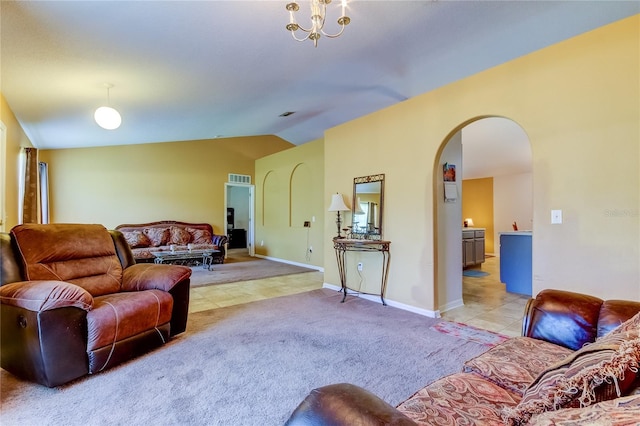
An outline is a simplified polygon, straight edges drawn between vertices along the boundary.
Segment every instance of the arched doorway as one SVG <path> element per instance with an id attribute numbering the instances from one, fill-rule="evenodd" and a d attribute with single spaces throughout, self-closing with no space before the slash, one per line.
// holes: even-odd
<path id="1" fill-rule="evenodd" d="M 531 229 L 533 209 L 532 166 L 531 145 L 525 131 L 519 124 L 507 117 L 476 117 L 454 129 L 442 144 L 436 164 L 436 184 L 444 187 L 443 164 L 456 165 L 456 199 L 444 199 L 444 189 L 435 190 L 436 221 L 435 225 L 437 264 L 434 280 L 436 284 L 435 300 L 439 311 L 444 312 L 464 305 L 462 266 L 462 228 L 464 219 L 473 217 L 474 227 L 486 229 L 486 254 L 497 256 L 499 251 L 499 233 L 512 230 L 512 222 L 518 222 L 522 229 Z M 483 197 L 464 197 L 463 182 L 473 182 L 472 188 L 483 188 Z M 478 205 L 469 207 L 469 200 Z"/>

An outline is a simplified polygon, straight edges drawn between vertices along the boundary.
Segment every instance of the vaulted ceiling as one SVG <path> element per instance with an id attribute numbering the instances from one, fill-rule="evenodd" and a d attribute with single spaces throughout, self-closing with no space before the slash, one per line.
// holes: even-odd
<path id="1" fill-rule="evenodd" d="M 284 28 L 289 19 L 285 1 L 7 1 L 0 2 L 1 26 L 1 92 L 34 145 L 44 149 L 148 143 L 273 134 L 297 145 L 322 137 L 324 130 L 606 24 L 640 12 L 639 1 L 349 1 L 348 8 L 351 23 L 339 39 L 321 38 L 316 49 L 310 41 L 297 43 Z M 108 131 L 97 126 L 93 119 L 93 110 L 106 103 L 105 82 L 115 85 L 110 91 L 110 104 L 123 115 L 120 129 Z M 330 30 L 334 28 L 341 2 L 335 0 L 329 7 Z M 308 1 L 300 0 L 300 23 L 307 24 Z M 296 114 L 279 117 L 289 110 Z"/>

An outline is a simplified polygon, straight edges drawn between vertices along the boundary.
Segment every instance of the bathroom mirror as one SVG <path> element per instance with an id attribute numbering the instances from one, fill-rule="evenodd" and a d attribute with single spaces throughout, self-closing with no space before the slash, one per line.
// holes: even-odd
<path id="1" fill-rule="evenodd" d="M 354 182 L 352 216 L 352 226 L 351 233 L 354 238 L 382 239 L 382 225 L 384 198 L 384 174 L 372 175 L 354 178 Z"/>

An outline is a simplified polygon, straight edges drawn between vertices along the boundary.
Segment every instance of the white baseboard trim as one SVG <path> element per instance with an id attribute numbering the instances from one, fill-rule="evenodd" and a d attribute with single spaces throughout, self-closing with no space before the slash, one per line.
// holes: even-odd
<path id="1" fill-rule="evenodd" d="M 256 254 L 253 256 L 269 260 L 293 265 L 307 268 L 316 270 L 322 272 L 324 272 L 324 268 L 322 267 L 317 266 L 293 261 L 277 258 L 262 255 Z"/>
<path id="2" fill-rule="evenodd" d="M 436 311 L 428 310 L 409 305 L 384 298 L 387 305 L 393 307 L 400 309 L 420 315 L 432 318 L 440 318 L 440 311 Z M 349 289 L 347 297 L 352 296 L 358 297 L 378 303 L 382 304 L 380 296 L 374 295 L 365 294 L 361 294 L 357 292 L 351 292 Z M 323 284 L 323 288 L 332 289 L 330 290 L 340 291 L 342 287 L 331 284 L 325 282 Z"/>
<path id="3" fill-rule="evenodd" d="M 448 303 L 443 306 L 440 310 L 440 312 L 444 312 L 460 307 L 464 306 L 464 304 L 463 299 L 459 299 Z"/>

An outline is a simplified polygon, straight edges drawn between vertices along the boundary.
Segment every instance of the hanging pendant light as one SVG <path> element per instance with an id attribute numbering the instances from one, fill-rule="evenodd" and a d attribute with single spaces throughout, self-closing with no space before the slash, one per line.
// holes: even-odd
<path id="1" fill-rule="evenodd" d="M 101 127 L 108 130 L 113 130 L 118 128 L 121 124 L 121 117 L 117 110 L 109 106 L 104 106 L 97 108 L 94 114 L 94 118 L 97 124 Z M 110 105 L 110 89 L 114 86 L 111 84 L 105 82 L 105 87 L 107 90 L 107 105 Z"/>

